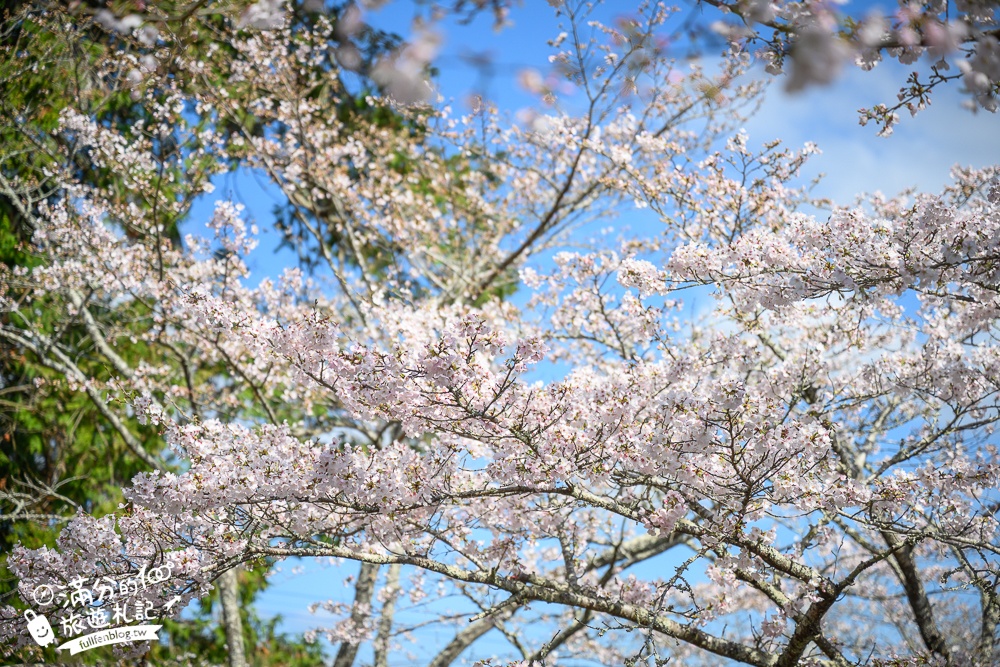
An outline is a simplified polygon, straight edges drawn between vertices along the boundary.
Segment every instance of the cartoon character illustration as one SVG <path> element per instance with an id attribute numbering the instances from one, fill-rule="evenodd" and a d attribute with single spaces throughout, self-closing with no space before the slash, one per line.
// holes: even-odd
<path id="1" fill-rule="evenodd" d="M 52 629 L 47 618 L 43 615 L 38 615 L 31 609 L 25 611 L 24 615 L 28 623 L 28 631 L 39 646 L 45 646 L 49 644 L 54 644 L 56 640 Z"/>

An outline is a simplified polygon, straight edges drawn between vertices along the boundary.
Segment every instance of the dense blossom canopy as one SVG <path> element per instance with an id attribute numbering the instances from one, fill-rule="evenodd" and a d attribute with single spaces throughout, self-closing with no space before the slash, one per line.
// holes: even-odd
<path id="1" fill-rule="evenodd" d="M 1000 387 L 1000 168 L 955 169 L 953 184 L 938 195 L 870 199 L 857 207 L 816 208 L 799 173 L 814 146 L 793 151 L 773 141 L 756 151 L 738 127 L 761 85 L 741 78 L 751 57 L 738 46 L 711 72 L 673 61 L 655 38 L 672 14 L 660 6 L 642 7 L 625 27 L 600 24 L 576 3 L 555 2 L 573 32 L 554 41 L 554 71 L 577 85 L 575 97 L 539 81 L 540 108 L 511 122 L 485 102 L 464 116 L 444 104 L 414 104 L 414 76 L 433 56 L 427 43 L 401 49 L 385 83 L 387 95 L 350 96 L 331 48 L 344 48 L 343 26 L 323 18 L 293 30 L 263 1 L 230 21 L 225 44 L 194 61 L 164 46 L 137 75 L 129 94 L 149 112 L 149 122 L 118 128 L 67 108 L 57 123 L 67 166 L 74 151 L 120 176 L 128 191 L 84 182 L 69 167 L 47 174 L 54 185 L 41 196 L 15 174 L 0 173 L 0 185 L 31 224 L 37 265 L 2 268 L 0 337 L 55 372 L 49 383 L 88 395 L 150 470 L 133 478 L 117 515 L 74 517 L 53 548 L 18 546 L 9 559 L 23 601 L 40 613 L 59 610 L 32 597 L 40 587 L 106 581 L 168 618 L 207 592 L 223 571 L 294 556 L 359 560 L 383 593 L 355 607 L 327 605 L 343 619 L 325 632 L 334 642 L 373 639 L 380 655 L 408 650 L 401 632 L 389 633 L 401 588 L 414 600 L 460 594 L 482 611 L 463 617 L 454 639 L 420 658 L 441 667 L 463 655 L 477 659 L 476 640 L 499 627 L 524 665 L 577 659 L 612 665 L 671 659 L 679 664 L 826 665 L 992 665 L 1000 658 L 1000 457 L 994 436 Z M 163 194 L 165 172 L 200 194 L 235 162 L 276 184 L 288 199 L 288 238 L 313 259 L 314 275 L 290 267 L 275 278 L 251 277 L 247 262 L 259 235 L 242 206 L 220 198 L 203 236 L 167 237 L 163 220 L 181 218 L 191 201 Z M 984 106 L 990 103 L 992 37 L 973 2 L 964 33 L 915 17 L 880 39 L 904 53 L 967 37 L 979 40 L 962 70 Z M 826 5 L 741 3 L 730 8 L 765 25 L 824 25 Z M 789 48 L 810 53 L 794 65 L 791 86 L 827 79 L 828 36 L 806 31 Z M 29 651 L 23 618 L 9 606 L 0 630 L 11 652 Z M 150 454 L 125 421 L 135 418 L 165 437 L 171 451 Z M 120 585 L 140 573 L 169 566 L 171 578 L 138 591 Z M 83 326 L 85 343 L 40 319 L 43 312 Z M 118 353 L 129 342 L 157 351 L 139 363 Z M 226 74 L 223 86 L 187 87 L 210 71 Z M 638 210 L 654 225 L 617 226 Z M 88 372 L 93 357 L 111 378 Z M 909 29 L 930 44 L 907 43 Z"/>

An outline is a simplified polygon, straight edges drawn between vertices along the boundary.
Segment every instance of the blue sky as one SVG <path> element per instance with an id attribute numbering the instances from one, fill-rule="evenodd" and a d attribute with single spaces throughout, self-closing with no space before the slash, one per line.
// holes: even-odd
<path id="1" fill-rule="evenodd" d="M 936 96 L 933 106 L 914 118 L 903 118 L 892 137 L 878 138 L 873 127 L 860 127 L 856 110 L 876 103 L 892 101 L 909 68 L 885 63 L 871 73 L 848 67 L 838 82 L 828 88 L 813 88 L 792 96 L 783 93 L 780 80 L 773 85 L 760 112 L 745 125 L 754 146 L 779 136 L 792 148 L 812 140 L 824 153 L 811 159 L 808 175 L 827 174 L 815 193 L 846 204 L 862 192 L 880 191 L 890 194 L 912 185 L 931 192 L 946 184 L 950 167 L 957 163 L 984 167 L 1000 155 L 1000 118 L 984 112 L 973 114 L 960 106 L 964 98 L 954 86 Z M 531 0 L 512 10 L 510 27 L 494 32 L 491 17 L 483 16 L 464 27 L 453 22 L 442 25 L 445 46 L 435 64 L 442 70 L 437 84 L 443 96 L 461 106 L 472 92 L 480 92 L 511 114 L 534 103 L 534 99 L 517 86 L 516 75 L 527 66 L 545 70 L 550 49 L 545 43 L 560 31 L 547 3 Z M 314 562 L 305 564 L 303 573 L 293 574 L 294 563 L 288 561 L 258 602 L 258 610 L 264 618 L 279 613 L 286 619 L 281 628 L 295 633 L 323 624 L 323 617 L 310 615 L 306 609 L 311 601 L 346 598 L 343 578 L 357 569 L 355 565 L 335 567 Z M 294 261 L 291 253 L 272 254 L 278 239 L 270 228 L 272 207 L 281 199 L 276 189 L 244 173 L 221 177 L 216 196 L 231 196 L 243 201 L 266 235 L 250 266 L 258 278 Z M 367 16 L 373 24 L 407 35 L 416 10 L 411 3 L 396 1 Z M 450 639 L 451 630 L 435 630 L 434 643 L 442 644 Z M 504 642 L 498 638 L 488 650 L 503 650 Z M 471 59 L 489 63 L 489 68 L 472 66 Z M 601 17 L 608 18 L 614 14 L 605 7 Z M 615 2 L 615 9 L 632 4 Z"/>
<path id="2" fill-rule="evenodd" d="M 772 82 L 761 110 L 745 124 L 752 146 L 780 137 L 792 148 L 812 140 L 823 152 L 809 160 L 806 176 L 826 175 L 814 193 L 846 205 L 859 193 L 881 191 L 888 196 L 910 186 L 934 192 L 949 181 L 949 171 L 954 164 L 982 166 L 992 163 L 1000 153 L 1000 118 L 987 112 L 972 113 L 961 106 L 966 99 L 955 83 L 935 95 L 932 105 L 912 119 L 906 114 L 891 137 L 877 137 L 874 126 L 860 127 L 856 110 L 881 102 L 891 103 L 911 68 L 887 61 L 869 73 L 848 65 L 834 86 L 811 88 L 791 96 L 783 91 L 782 79 L 767 76 L 759 66 L 752 74 Z M 448 104 L 463 110 L 471 93 L 481 93 L 511 115 L 538 102 L 517 84 L 517 74 L 528 67 L 545 71 L 551 48 L 545 44 L 560 32 L 559 21 L 546 1 L 534 0 L 512 8 L 508 27 L 495 31 L 491 15 L 483 14 L 466 26 L 452 20 L 437 25 L 445 43 L 435 63 L 441 72 L 435 83 Z M 246 204 L 248 213 L 258 221 L 263 234 L 261 246 L 251 259 L 251 268 L 259 280 L 294 261 L 292 253 L 272 254 L 279 240 L 272 227 L 272 207 L 282 199 L 279 191 L 264 178 L 241 172 L 218 177 L 216 194 L 195 206 L 194 220 L 210 216 L 214 198 L 230 196 Z M 424 12 L 411 0 L 396 0 L 365 16 L 373 25 L 407 36 L 411 34 L 413 18 Z M 603 20 L 610 21 L 633 2 L 608 2 L 595 13 Z M 857 12 L 863 14 L 872 7 L 871 3 L 862 3 Z M 710 66 L 712 48 L 701 61 Z"/>

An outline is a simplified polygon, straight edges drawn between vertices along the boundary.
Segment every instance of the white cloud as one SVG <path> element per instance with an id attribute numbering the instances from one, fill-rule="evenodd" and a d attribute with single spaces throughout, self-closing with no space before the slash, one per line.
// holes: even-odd
<path id="1" fill-rule="evenodd" d="M 906 111 L 891 137 L 878 137 L 872 124 L 865 127 L 858 125 L 858 108 L 895 101 L 895 93 L 906 76 L 907 68 L 887 63 L 870 72 L 852 69 L 830 87 L 810 89 L 800 94 L 786 94 L 779 85 L 771 85 L 761 111 L 747 122 L 746 127 L 754 143 L 781 137 L 790 147 L 814 140 L 824 153 L 810 160 L 810 172 L 827 174 L 815 193 L 842 203 L 849 203 L 857 194 L 879 190 L 886 194 L 893 194 L 909 186 L 915 186 L 924 191 L 936 191 L 949 181 L 949 169 L 956 164 L 984 166 L 1000 161 L 1000 117 L 987 112 L 971 113 L 960 105 L 966 98 L 954 84 L 935 94 L 932 105 L 912 119 Z"/>

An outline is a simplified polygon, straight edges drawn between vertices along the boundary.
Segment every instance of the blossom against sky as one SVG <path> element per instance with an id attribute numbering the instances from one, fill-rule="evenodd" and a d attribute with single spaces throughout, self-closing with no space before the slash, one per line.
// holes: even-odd
<path id="1" fill-rule="evenodd" d="M 860 193 L 880 191 L 889 196 L 913 185 L 923 191 L 938 191 L 949 179 L 949 171 L 954 164 L 986 166 L 1000 154 L 1000 118 L 981 110 L 974 114 L 961 106 L 965 98 L 956 87 L 938 93 L 932 106 L 915 117 L 904 117 L 890 137 L 877 137 L 875 127 L 859 125 L 857 109 L 892 100 L 907 68 L 890 61 L 868 73 L 849 66 L 831 86 L 786 93 L 781 79 L 774 80 L 759 111 L 744 126 L 754 147 L 778 137 L 793 149 L 814 141 L 822 152 L 810 158 L 807 176 L 825 175 L 814 193 L 847 205 Z M 479 94 L 516 122 L 520 112 L 541 107 L 538 97 L 524 88 L 526 77 L 546 74 L 553 49 L 546 44 L 562 31 L 548 3 L 528 2 L 511 10 L 509 26 L 497 31 L 490 16 L 482 15 L 466 26 L 450 20 L 434 28 L 442 42 L 434 63 L 440 74 L 434 79 L 439 94 L 460 113 L 468 112 Z M 263 617 L 281 613 L 286 631 L 300 632 L 322 624 L 323 617 L 304 610 L 307 603 L 328 598 L 346 600 L 352 591 L 342 583 L 358 566 L 332 567 L 316 562 L 304 563 L 301 573 L 296 562 L 288 560 L 258 603 Z M 227 179 L 236 196 L 243 199 L 264 230 L 278 195 L 245 176 Z M 365 16 L 373 25 L 405 35 L 414 34 L 412 21 L 418 10 L 408 2 L 393 2 Z M 259 270 L 267 272 L 270 265 L 288 261 L 267 255 L 276 243 L 273 230 L 257 255 Z M 701 63 L 709 70 L 713 59 L 707 53 Z M 614 9 L 604 8 L 602 18 L 614 18 Z M 751 74 L 770 79 L 758 65 Z M 629 224 L 627 212 L 620 223 Z"/>

